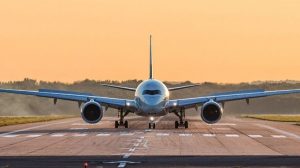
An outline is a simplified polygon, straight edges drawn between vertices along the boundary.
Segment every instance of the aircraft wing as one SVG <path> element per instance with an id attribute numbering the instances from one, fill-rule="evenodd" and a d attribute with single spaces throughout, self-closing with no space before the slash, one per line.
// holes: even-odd
<path id="1" fill-rule="evenodd" d="M 132 91 L 136 91 L 136 88 L 127 87 L 115 85 L 105 84 L 100 84 L 103 86 L 114 88 L 125 90 Z"/>
<path id="2" fill-rule="evenodd" d="M 53 98 L 55 103 L 58 99 L 64 100 L 75 101 L 80 103 L 85 102 L 89 102 L 87 101 L 93 100 L 103 105 L 105 105 L 112 108 L 116 108 L 125 107 L 127 102 L 131 104 L 133 100 L 125 99 L 113 98 L 97 96 L 93 96 L 92 94 L 87 93 L 71 92 L 67 91 L 55 90 L 41 89 L 37 91 L 29 90 L 24 90 L 4 89 L 0 89 L 0 93 L 8 93 L 24 95 L 29 95 L 36 96 L 40 97 Z"/>
<path id="3" fill-rule="evenodd" d="M 264 97 L 271 96 L 289 94 L 300 93 L 300 89 L 294 89 L 290 90 L 277 90 L 271 91 L 255 90 L 247 92 L 242 91 L 240 92 L 228 92 L 223 94 L 221 93 L 213 95 L 207 96 L 190 98 L 182 99 L 178 99 L 170 100 L 167 106 L 167 107 L 172 108 L 192 108 L 198 106 L 200 106 L 209 101 L 212 100 L 219 103 L 223 103 L 229 101 L 241 100 L 245 99 L 248 100 L 254 98 Z"/>

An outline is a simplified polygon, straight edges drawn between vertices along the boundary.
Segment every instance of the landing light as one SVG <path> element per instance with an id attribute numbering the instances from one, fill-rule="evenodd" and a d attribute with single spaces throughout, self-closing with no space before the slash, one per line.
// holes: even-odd
<path id="1" fill-rule="evenodd" d="M 174 101 L 173 106 L 177 106 L 177 103 L 175 102 Z"/>
<path id="2" fill-rule="evenodd" d="M 130 106 L 130 103 L 128 102 L 125 104 L 128 106 Z"/>
<path id="3" fill-rule="evenodd" d="M 154 121 L 154 117 L 150 117 L 150 120 L 153 121 Z"/>

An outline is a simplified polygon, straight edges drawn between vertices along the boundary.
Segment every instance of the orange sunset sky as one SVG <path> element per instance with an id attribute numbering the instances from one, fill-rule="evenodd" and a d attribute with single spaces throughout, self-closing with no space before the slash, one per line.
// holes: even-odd
<path id="1" fill-rule="evenodd" d="M 149 35 L 153 34 L 154 77 L 161 80 L 172 81 L 186 81 L 201 82 L 205 81 L 230 83 L 245 82 L 260 80 L 300 80 L 300 0 L 154 0 L 13 0 L 0 0 L 0 81 L 21 80 L 26 77 L 41 80 L 71 82 L 88 78 L 98 80 L 113 80 L 144 79 L 148 78 Z"/>

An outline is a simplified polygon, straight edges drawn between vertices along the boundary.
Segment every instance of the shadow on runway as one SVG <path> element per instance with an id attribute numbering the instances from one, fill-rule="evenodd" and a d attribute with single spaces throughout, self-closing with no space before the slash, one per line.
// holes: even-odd
<path id="1" fill-rule="evenodd" d="M 136 162 L 129 167 L 196 167 L 200 166 L 215 167 L 255 167 L 259 166 L 270 167 L 296 167 L 300 165 L 300 156 L 263 156 L 132 156 L 126 159 L 122 159 L 122 156 L 0 156 L 0 167 L 26 168 L 29 167 L 35 168 L 40 167 L 46 168 L 61 167 L 83 167 L 83 163 L 86 162 L 89 164 L 89 168 L 104 167 L 109 167 L 111 166 L 116 167 L 119 161 L 123 161 Z M 104 162 L 117 162 L 110 164 Z"/>

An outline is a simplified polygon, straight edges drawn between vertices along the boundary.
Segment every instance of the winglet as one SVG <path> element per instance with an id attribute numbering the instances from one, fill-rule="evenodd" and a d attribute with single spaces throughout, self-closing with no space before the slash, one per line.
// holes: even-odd
<path id="1" fill-rule="evenodd" d="M 152 36 L 150 34 L 150 68 L 149 66 L 150 69 L 149 74 L 150 72 L 149 77 L 149 79 L 153 79 L 153 71 L 152 58 L 152 41 L 151 40 Z"/>

